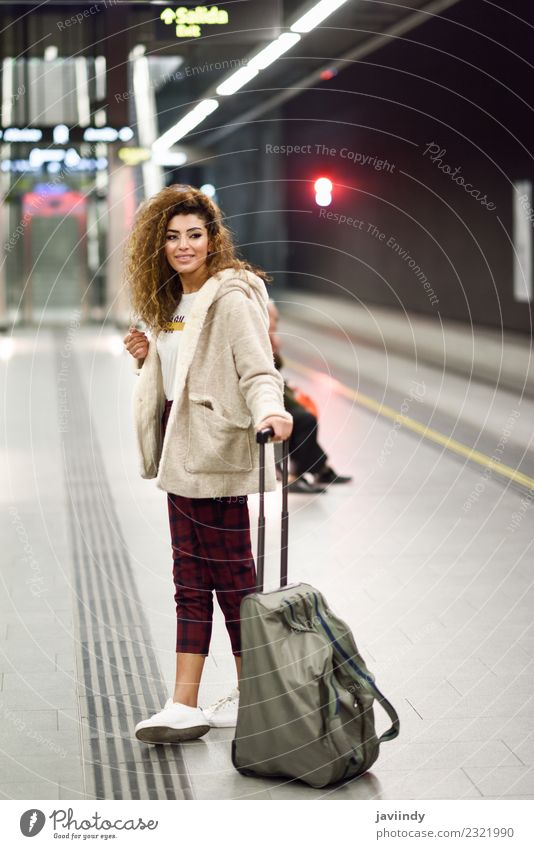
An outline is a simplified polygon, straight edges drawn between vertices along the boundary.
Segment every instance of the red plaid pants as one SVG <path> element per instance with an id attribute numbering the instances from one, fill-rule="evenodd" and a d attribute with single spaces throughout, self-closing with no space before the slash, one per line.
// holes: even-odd
<path id="1" fill-rule="evenodd" d="M 223 612 L 234 655 L 240 655 L 240 606 L 242 598 L 256 588 L 256 576 L 251 546 L 247 495 L 215 498 L 190 498 L 168 493 L 168 507 L 173 559 L 173 574 L 177 619 L 176 652 L 208 655 L 211 636 L 213 612 L 213 590 Z M 164 434 L 173 401 L 166 401 L 162 424 Z"/>

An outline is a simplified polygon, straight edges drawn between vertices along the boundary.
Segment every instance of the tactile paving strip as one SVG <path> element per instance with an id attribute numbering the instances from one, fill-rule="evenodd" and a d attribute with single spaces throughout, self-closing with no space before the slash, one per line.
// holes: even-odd
<path id="1" fill-rule="evenodd" d="M 66 506 L 71 541 L 75 622 L 77 691 L 80 709 L 83 765 L 88 798 L 101 799 L 193 799 L 192 789 L 180 746 L 148 746 L 137 741 L 133 733 L 135 723 L 161 708 L 167 696 L 157 660 L 151 644 L 150 633 L 133 575 L 126 545 L 115 509 L 100 449 L 91 418 L 75 356 L 65 357 L 64 339 L 59 332 L 55 335 L 57 365 L 61 383 L 61 431 L 60 436 L 68 501 Z"/>

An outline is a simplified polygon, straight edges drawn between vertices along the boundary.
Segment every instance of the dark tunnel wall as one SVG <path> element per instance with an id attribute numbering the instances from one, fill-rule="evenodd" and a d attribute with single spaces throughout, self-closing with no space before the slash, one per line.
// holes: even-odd
<path id="1" fill-rule="evenodd" d="M 202 181 L 213 183 L 217 188 L 217 199 L 225 217 L 225 224 L 231 229 L 241 254 L 250 261 L 276 274 L 276 282 L 283 284 L 288 261 L 288 250 L 284 164 L 277 159 L 263 154 L 267 138 L 277 146 L 284 142 L 284 122 L 278 119 L 277 114 L 270 113 L 270 120 L 266 125 L 262 122 L 252 122 L 240 127 L 239 131 L 222 140 L 217 147 L 217 155 L 202 168 Z"/>
<path id="2" fill-rule="evenodd" d="M 512 206 L 515 180 L 534 179 L 534 163 L 531 150 L 533 71 L 529 64 L 532 30 L 493 6 L 475 0 L 452 7 L 444 18 L 434 19 L 375 53 L 286 104 L 282 116 L 284 144 L 301 151 L 275 152 L 281 136 L 264 123 L 262 157 L 274 159 L 285 175 L 289 245 L 286 283 L 342 296 L 349 294 L 365 301 L 453 319 L 524 331 L 530 331 L 530 304 L 515 301 L 513 289 Z M 332 205 L 321 210 L 314 202 L 313 179 L 326 175 L 335 183 Z M 460 184 L 460 177 L 470 184 L 472 196 Z"/>

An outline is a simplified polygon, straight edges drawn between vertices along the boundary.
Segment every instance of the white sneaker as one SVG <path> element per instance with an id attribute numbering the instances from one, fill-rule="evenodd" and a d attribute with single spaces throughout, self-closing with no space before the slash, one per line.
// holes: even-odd
<path id="1" fill-rule="evenodd" d="M 222 728 L 235 727 L 237 723 L 238 710 L 239 704 L 239 689 L 235 688 L 231 693 L 216 702 L 203 710 L 204 715 L 211 727 L 218 728 Z"/>
<path id="2" fill-rule="evenodd" d="M 135 726 L 135 735 L 140 741 L 156 744 L 164 744 L 177 743 L 201 737 L 209 731 L 210 726 L 202 710 L 197 707 L 192 707 L 176 702 L 169 698 L 163 709 L 148 719 L 140 722 Z"/>

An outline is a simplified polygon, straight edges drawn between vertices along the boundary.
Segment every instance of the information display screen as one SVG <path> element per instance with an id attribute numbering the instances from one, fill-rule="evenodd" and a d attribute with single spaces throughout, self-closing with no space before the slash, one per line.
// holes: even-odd
<path id="1" fill-rule="evenodd" d="M 200 4 L 196 2 L 181 2 L 151 7 L 159 11 L 159 18 L 154 22 L 156 39 L 165 41 L 190 39 L 194 40 L 208 36 L 211 38 L 220 36 L 231 41 L 244 41 L 259 42 L 265 39 L 271 39 L 279 34 L 281 16 L 280 3 L 276 0 L 260 4 L 252 0 L 234 0 L 234 2 L 225 2 L 214 4 Z"/>

